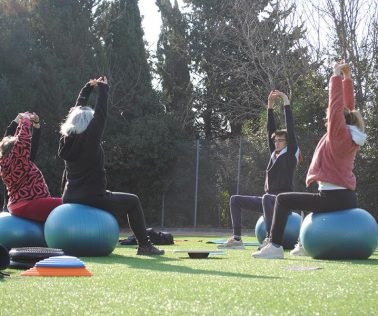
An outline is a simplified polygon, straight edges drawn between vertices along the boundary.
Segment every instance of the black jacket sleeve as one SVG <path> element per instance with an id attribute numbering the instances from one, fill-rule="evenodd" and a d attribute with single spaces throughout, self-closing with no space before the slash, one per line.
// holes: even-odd
<path id="1" fill-rule="evenodd" d="M 276 132 L 276 126 L 273 109 L 268 109 L 267 126 L 267 133 L 269 149 L 271 153 L 274 151 L 275 151 L 275 147 L 274 142 L 271 137 L 272 137 L 272 134 Z"/>
<path id="2" fill-rule="evenodd" d="M 94 115 L 93 119 L 87 128 L 87 132 L 90 137 L 88 137 L 87 142 L 90 148 L 95 148 L 100 145 L 103 135 L 105 127 L 107 116 L 107 105 L 108 93 L 109 85 L 102 83 L 98 83 L 98 95 L 96 104 L 94 110 Z"/>
<path id="3" fill-rule="evenodd" d="M 285 116 L 285 120 L 288 137 L 288 146 L 287 144 L 288 149 L 288 153 L 295 155 L 298 149 L 298 146 L 296 137 L 295 133 L 293 116 L 292 111 L 290 105 L 285 105 L 284 108 Z"/>
<path id="4" fill-rule="evenodd" d="M 98 94 L 92 122 L 88 125 L 88 131 L 92 137 L 91 136 L 91 141 L 98 143 L 100 143 L 104 133 L 105 125 L 107 117 L 108 109 L 108 93 L 109 87 L 107 84 L 99 83 L 98 86 Z"/>
<path id="5" fill-rule="evenodd" d="M 88 102 L 90 95 L 93 90 L 93 86 L 91 86 L 89 82 L 85 84 L 85 85 L 81 90 L 77 99 L 76 102 L 75 106 L 86 106 Z"/>

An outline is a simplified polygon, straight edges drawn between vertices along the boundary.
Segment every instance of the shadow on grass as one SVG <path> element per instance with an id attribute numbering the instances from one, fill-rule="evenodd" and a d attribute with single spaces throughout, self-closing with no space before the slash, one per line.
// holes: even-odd
<path id="1" fill-rule="evenodd" d="M 199 274 L 208 275 L 229 277 L 248 278 L 271 279 L 279 279 L 279 277 L 263 276 L 242 273 L 238 273 L 215 270 L 194 269 L 190 267 L 170 264 L 166 264 L 164 263 L 178 261 L 182 260 L 181 258 L 157 257 L 132 257 L 124 256 L 113 254 L 106 260 L 98 258 L 92 257 L 85 258 L 85 262 L 98 263 L 102 264 L 106 263 L 119 264 L 123 264 L 127 265 L 132 268 L 137 269 L 158 271 L 163 272 L 171 272 L 187 274 Z M 223 260 L 220 258 L 196 259 L 184 258 L 190 260 Z"/>
<path id="2" fill-rule="evenodd" d="M 332 259 L 334 260 L 328 259 L 315 259 L 308 257 L 303 257 L 299 259 L 297 256 L 297 259 L 294 259 L 288 258 L 284 261 L 297 262 L 295 263 L 302 262 L 310 262 L 314 264 L 315 263 L 347 263 L 359 265 L 378 265 L 378 259 L 374 258 L 366 259 Z"/>

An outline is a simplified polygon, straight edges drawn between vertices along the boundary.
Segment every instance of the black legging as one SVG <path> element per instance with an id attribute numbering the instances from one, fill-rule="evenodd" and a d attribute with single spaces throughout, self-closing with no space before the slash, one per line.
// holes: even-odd
<path id="1" fill-rule="evenodd" d="M 128 193 L 106 191 L 106 195 L 93 196 L 85 198 L 76 199 L 72 200 L 63 199 L 63 203 L 76 203 L 89 205 L 97 208 L 105 210 L 115 215 L 118 211 L 125 211 L 127 216 L 128 221 L 131 228 L 137 239 L 140 246 L 146 246 L 150 242 L 147 235 L 145 221 L 144 213 L 142 208 L 141 203 L 137 195 L 132 194 Z"/>
<path id="2" fill-rule="evenodd" d="M 345 209 L 357 207 L 357 200 L 355 192 L 347 189 L 342 189 L 340 190 L 325 190 L 318 193 L 312 193 L 294 192 L 282 193 L 277 196 L 274 211 L 274 213 L 271 231 L 271 241 L 276 244 L 282 245 L 283 235 L 287 220 L 291 210 L 301 210 L 310 211 L 316 213 L 335 211 L 339 211 Z"/>

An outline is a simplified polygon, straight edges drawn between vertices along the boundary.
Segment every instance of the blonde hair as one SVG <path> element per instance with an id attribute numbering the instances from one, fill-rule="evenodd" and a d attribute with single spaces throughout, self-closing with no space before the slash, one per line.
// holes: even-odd
<path id="1" fill-rule="evenodd" d="M 351 125 L 353 125 L 360 129 L 363 133 L 365 130 L 365 126 L 363 118 L 361 114 L 358 110 L 350 110 L 345 108 L 344 111 L 344 115 L 346 120 L 346 124 Z"/>
<path id="2" fill-rule="evenodd" d="M 17 138 L 14 136 L 5 136 L 0 142 L 0 160 L 4 158 L 9 155 L 9 154 L 13 148 Z"/>
<path id="3" fill-rule="evenodd" d="M 71 134 L 80 134 L 84 132 L 93 118 L 94 114 L 94 110 L 87 106 L 76 106 L 71 109 L 64 123 L 61 124 L 60 133 L 64 136 L 68 136 Z"/>

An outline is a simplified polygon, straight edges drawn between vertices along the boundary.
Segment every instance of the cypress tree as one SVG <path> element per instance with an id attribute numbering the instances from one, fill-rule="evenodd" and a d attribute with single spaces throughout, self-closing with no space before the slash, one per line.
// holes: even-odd
<path id="1" fill-rule="evenodd" d="M 110 98 L 109 103 L 110 113 L 109 122 L 105 136 L 105 149 L 107 153 L 107 169 L 109 184 L 109 189 L 134 193 L 139 195 L 143 203 L 144 209 L 149 221 L 158 221 L 162 195 L 170 168 L 175 159 L 175 148 L 178 135 L 176 126 L 170 117 L 166 115 L 161 104 L 158 93 L 152 88 L 151 68 L 148 62 L 148 55 L 144 44 L 140 13 L 137 0 L 116 0 L 102 5 L 98 20 L 96 22 L 96 34 L 103 42 L 104 52 L 103 56 L 110 82 Z"/>
<path id="2" fill-rule="evenodd" d="M 147 60 L 148 56 L 144 44 L 140 13 L 137 0 L 116 0 L 110 4 L 105 18 L 107 22 L 104 36 L 107 64 L 108 62 L 108 73 L 112 84 L 111 101 L 113 109 L 118 111 L 123 115 L 126 120 L 160 112 L 162 110 L 156 93 L 152 88 L 150 67 Z"/>
<path id="3" fill-rule="evenodd" d="M 193 88 L 190 79 L 189 64 L 190 66 L 189 47 L 187 40 L 187 25 L 179 9 L 177 0 L 172 8 L 170 0 L 157 0 L 156 3 L 160 10 L 162 20 L 161 33 L 159 39 L 157 50 L 158 61 L 157 66 L 157 73 L 161 76 L 164 101 L 167 113 L 172 114 L 177 121 L 180 127 L 189 135 L 193 135 L 194 123 L 194 115 L 192 107 L 192 92 Z"/>

